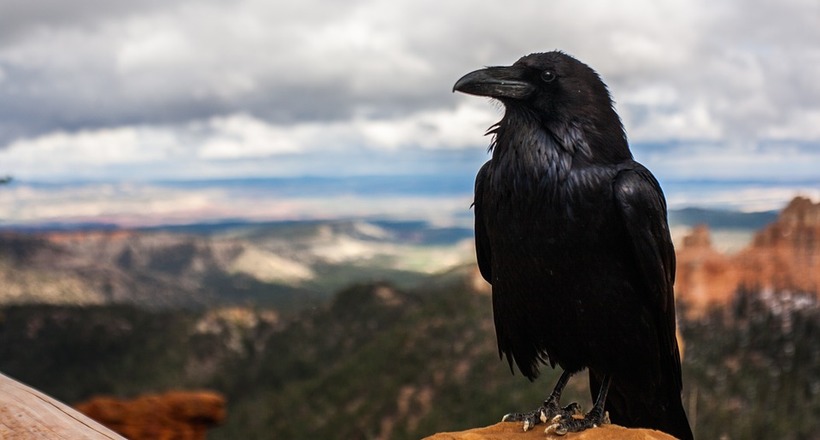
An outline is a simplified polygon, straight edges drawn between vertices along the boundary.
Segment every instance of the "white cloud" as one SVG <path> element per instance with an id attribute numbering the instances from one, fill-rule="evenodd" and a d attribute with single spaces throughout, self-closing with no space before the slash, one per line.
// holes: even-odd
<path id="1" fill-rule="evenodd" d="M 693 160 L 743 162 L 752 175 L 769 160 L 755 150 L 733 149 L 732 144 L 761 145 L 775 140 L 802 144 L 796 155 L 771 157 L 802 170 L 800 161 L 817 159 L 805 146 L 820 143 L 820 50 L 816 46 L 820 31 L 814 22 L 820 11 L 817 2 L 791 0 L 775 3 L 734 0 L 717 4 L 705 0 L 656 2 L 648 0 L 624 3 L 527 0 L 510 3 L 357 0 L 343 4 L 320 0 L 284 4 L 253 0 L 235 2 L 197 1 L 148 2 L 143 5 L 117 6 L 95 0 L 83 0 L 82 7 L 69 8 L 61 3 L 40 12 L 28 7 L 4 8 L 0 22 L 8 31 L 0 31 L 0 118 L 0 164 L 14 174 L 60 174 L 96 167 L 156 164 L 158 168 L 187 167 L 194 172 L 223 160 L 224 167 L 237 166 L 237 161 L 354 148 L 390 151 L 409 147 L 431 150 L 486 146 L 483 130 L 498 118 L 497 108 L 483 100 L 449 93 L 456 78 L 482 65 L 509 64 L 528 52 L 562 48 L 596 68 L 610 86 L 632 142 L 692 143 L 711 153 L 689 158 L 673 149 L 664 164 L 680 160 L 685 169 L 697 170 Z"/>
<path id="2" fill-rule="evenodd" d="M 125 76 L 141 71 L 159 71 L 184 68 L 192 61 L 188 58 L 195 49 L 179 30 L 169 29 L 158 29 L 153 32 L 136 31 L 132 38 L 122 44 L 116 54 L 116 69 Z"/>
<path id="3" fill-rule="evenodd" d="M 352 120 L 326 123 L 306 122 L 291 124 L 273 124 L 246 114 L 233 114 L 185 124 L 159 126 L 147 125 L 83 130 L 75 133 L 61 131 L 16 141 L 0 152 L 0 163 L 22 178 L 52 180 L 49 176 L 62 175 L 77 178 L 86 175 L 97 175 L 112 167 L 131 167 L 134 171 L 150 169 L 158 163 L 177 163 L 184 167 L 194 167 L 201 162 L 216 162 L 224 160 L 262 160 L 276 156 L 317 154 L 333 151 L 419 149 L 451 149 L 474 148 L 490 141 L 481 135 L 493 119 L 499 117 L 490 106 L 462 104 L 453 111 L 437 110 L 424 111 L 404 117 L 384 118 L 357 117 Z M 155 170 L 153 175 L 130 174 L 122 177 L 169 178 L 180 175 L 177 169 L 170 175 L 162 175 L 163 170 Z M 322 174 L 318 169 L 312 174 Z"/>
<path id="4" fill-rule="evenodd" d="M 174 159 L 174 152 L 179 150 L 180 146 L 174 132 L 162 129 L 142 127 L 120 127 L 111 129 L 85 130 L 72 133 L 60 131 L 29 139 L 24 139 L 13 142 L 8 148 L 0 151 L 0 163 L 9 170 L 22 176 L 33 175 L 41 176 L 60 175 L 70 178 L 81 177 L 85 169 L 122 165 L 136 165 Z"/>
<path id="5" fill-rule="evenodd" d="M 298 133 L 288 133 L 286 129 L 273 126 L 260 120 L 247 115 L 238 114 L 225 117 L 215 117 L 208 121 L 207 126 L 208 135 L 197 148 L 197 156 L 203 159 L 229 159 L 263 157 L 279 154 L 297 153 L 304 150 L 305 145 L 301 145 Z"/>
<path id="6" fill-rule="evenodd" d="M 820 109 L 806 109 L 801 111 L 795 111 L 790 114 L 788 118 L 784 118 L 777 124 L 773 124 L 767 128 L 763 134 L 765 138 L 779 140 L 820 139 Z M 819 141 L 816 148 L 820 149 L 820 143 Z"/>
<path id="7" fill-rule="evenodd" d="M 708 140 L 717 141 L 724 139 L 725 128 L 715 116 L 714 112 L 706 102 L 695 102 L 684 107 L 670 106 L 658 106 L 650 110 L 642 109 L 640 104 L 619 106 L 623 109 L 622 117 L 630 139 L 634 142 L 667 141 L 692 141 L 696 142 Z"/>
<path id="8" fill-rule="evenodd" d="M 820 177 L 817 170 L 820 163 L 820 146 L 807 146 L 790 142 L 780 142 L 763 145 L 744 143 L 693 143 L 680 144 L 664 149 L 648 152 L 644 155 L 638 155 L 637 159 L 653 170 L 656 175 L 668 179 L 712 179 L 718 181 L 746 180 L 751 181 L 779 181 L 788 182 L 811 181 L 814 185 Z"/>

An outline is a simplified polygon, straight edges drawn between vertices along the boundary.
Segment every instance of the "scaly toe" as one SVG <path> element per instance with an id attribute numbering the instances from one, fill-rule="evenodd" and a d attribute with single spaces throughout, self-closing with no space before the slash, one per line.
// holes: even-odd
<path id="1" fill-rule="evenodd" d="M 546 428 L 544 432 L 546 434 L 555 434 L 561 436 L 565 435 L 568 432 L 566 427 L 559 423 L 553 423 Z M 559 417 L 561 416 L 556 416 Z"/>
<path id="2" fill-rule="evenodd" d="M 584 414 L 581 407 L 577 402 L 574 402 L 562 408 L 562 412 L 563 412 L 570 415 L 576 415 L 583 416 Z"/>
<path id="3" fill-rule="evenodd" d="M 540 423 L 544 423 L 547 417 L 547 416 L 543 408 L 540 408 L 534 411 L 526 413 L 510 413 L 502 417 L 502 422 L 523 422 L 523 430 L 528 431 L 536 425 Z"/>

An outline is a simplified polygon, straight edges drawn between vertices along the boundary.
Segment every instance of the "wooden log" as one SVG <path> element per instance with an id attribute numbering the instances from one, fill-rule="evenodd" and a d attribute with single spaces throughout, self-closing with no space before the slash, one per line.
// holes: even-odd
<path id="1" fill-rule="evenodd" d="M 16 439 L 35 440 L 39 439 L 58 440 L 80 439 L 101 440 L 126 440 L 119 435 L 70 407 L 34 389 L 20 383 L 0 373 L 0 439 L 9 440 Z"/>

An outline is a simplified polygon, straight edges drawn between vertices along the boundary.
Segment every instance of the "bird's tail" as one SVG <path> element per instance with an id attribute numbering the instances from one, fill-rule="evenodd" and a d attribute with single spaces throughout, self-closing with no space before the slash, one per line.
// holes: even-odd
<path id="1" fill-rule="evenodd" d="M 659 386 L 647 386 L 638 391 L 633 387 L 628 387 L 613 378 L 607 397 L 605 409 L 609 414 L 612 423 L 627 427 L 655 429 L 669 434 L 681 440 L 693 440 L 693 435 L 682 402 L 680 393 L 675 385 L 668 383 L 664 383 Z M 600 387 L 602 377 L 590 371 L 590 386 L 594 399 Z"/>

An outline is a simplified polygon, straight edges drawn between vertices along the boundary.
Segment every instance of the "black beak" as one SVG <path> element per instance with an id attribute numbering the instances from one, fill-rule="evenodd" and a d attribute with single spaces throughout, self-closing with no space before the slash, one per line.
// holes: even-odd
<path id="1" fill-rule="evenodd" d="M 535 90 L 534 86 L 522 79 L 524 73 L 524 69 L 520 67 L 513 66 L 509 67 L 490 67 L 472 72 L 467 74 L 458 80 L 452 90 L 474 95 L 497 98 L 524 99 L 530 96 Z"/>

